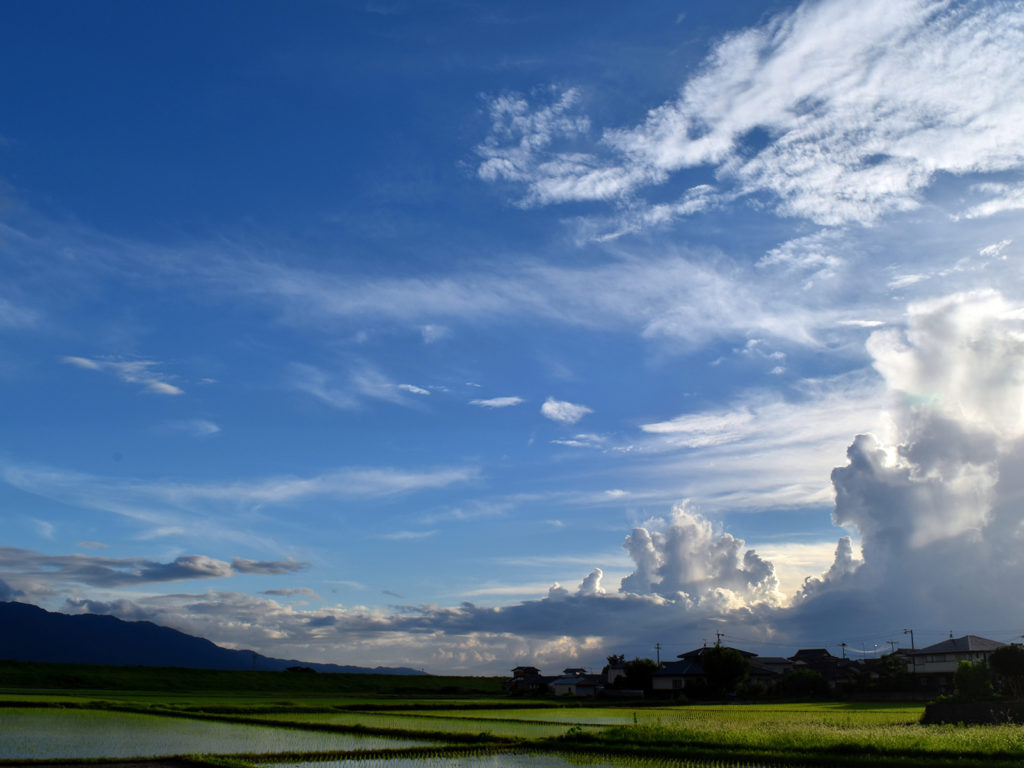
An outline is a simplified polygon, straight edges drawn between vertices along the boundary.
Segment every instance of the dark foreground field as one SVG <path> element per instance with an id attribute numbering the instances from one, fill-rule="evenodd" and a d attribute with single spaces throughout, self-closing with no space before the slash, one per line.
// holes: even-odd
<path id="1" fill-rule="evenodd" d="M 134 669 L 0 663 L 0 765 L 71 766 L 97 763 L 124 768 L 254 767 L 321 768 L 480 768 L 498 766 L 557 768 L 572 765 L 609 766 L 920 766 L 969 765 L 1018 766 L 1024 763 L 1024 729 L 1020 726 L 927 726 L 920 724 L 922 705 L 826 702 L 777 704 L 666 705 L 657 702 L 623 705 L 561 699 L 511 700 L 499 694 L 501 679 L 318 674 L 299 672 L 219 672 L 138 668 Z"/>

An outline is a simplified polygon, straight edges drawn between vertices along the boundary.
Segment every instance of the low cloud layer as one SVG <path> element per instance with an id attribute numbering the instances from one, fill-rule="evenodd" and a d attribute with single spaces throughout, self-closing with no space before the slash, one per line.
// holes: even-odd
<path id="1" fill-rule="evenodd" d="M 0 574 L 11 583 L 37 590 L 43 585 L 48 589 L 78 585 L 108 588 L 198 579 L 219 579 L 231 577 L 237 573 L 280 574 L 292 573 L 306 568 L 307 564 L 290 559 L 279 561 L 255 561 L 236 558 L 230 563 L 202 555 L 182 555 L 167 563 L 140 558 L 116 558 L 74 554 L 70 555 L 49 555 L 11 547 L 0 547 Z"/>

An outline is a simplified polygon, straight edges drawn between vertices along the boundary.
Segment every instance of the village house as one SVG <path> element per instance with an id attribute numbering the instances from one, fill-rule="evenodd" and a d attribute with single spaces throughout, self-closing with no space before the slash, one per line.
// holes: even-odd
<path id="1" fill-rule="evenodd" d="M 563 670 L 563 675 L 549 683 L 549 689 L 555 696 L 595 696 L 604 690 L 604 680 L 602 675 L 587 674 L 585 669 L 579 668 L 570 668 Z"/>
<path id="2" fill-rule="evenodd" d="M 678 655 L 679 661 L 669 663 L 652 675 L 652 690 L 656 692 L 673 692 L 677 694 L 684 692 L 687 687 L 704 683 L 706 679 L 706 675 L 701 660 L 704 654 L 712 649 L 706 646 Z M 730 649 L 735 650 L 749 660 L 756 658 L 756 654 L 738 649 Z"/>
<path id="3" fill-rule="evenodd" d="M 513 677 L 505 682 L 504 686 L 507 693 L 512 694 L 534 694 L 546 691 L 548 682 L 553 678 L 547 678 L 541 675 L 538 668 L 531 666 L 517 666 L 512 671 Z"/>
<path id="4" fill-rule="evenodd" d="M 954 676 L 960 662 L 985 663 L 992 652 L 1007 644 L 974 635 L 966 635 L 959 638 L 950 638 L 941 642 L 919 649 L 901 649 L 900 653 L 907 661 L 907 671 L 914 675 L 920 688 L 945 693 L 952 692 L 954 685 Z"/>
<path id="5" fill-rule="evenodd" d="M 946 693 L 953 691 L 955 671 L 961 661 L 986 662 L 992 652 L 1007 644 L 973 635 L 952 638 L 921 649 L 897 649 L 893 657 L 903 659 L 907 669 L 917 681 L 915 687 L 923 691 Z M 755 653 L 733 648 L 750 662 L 749 679 L 769 691 L 789 672 L 806 668 L 818 673 L 833 691 L 862 684 L 871 672 L 862 662 L 835 656 L 824 648 L 802 648 L 790 657 L 760 657 Z M 604 674 L 588 674 L 583 667 L 567 668 L 558 676 L 546 677 L 534 666 L 519 666 L 512 669 L 513 677 L 505 682 L 505 689 L 512 695 L 550 693 L 558 696 L 643 695 L 642 691 L 624 691 L 614 688 L 613 682 L 624 675 L 624 662 L 615 662 L 606 666 Z M 655 695 L 685 697 L 687 688 L 699 695 L 708 682 L 701 658 L 712 648 L 705 646 L 679 655 L 677 661 L 665 664 L 651 675 L 651 690 Z"/>

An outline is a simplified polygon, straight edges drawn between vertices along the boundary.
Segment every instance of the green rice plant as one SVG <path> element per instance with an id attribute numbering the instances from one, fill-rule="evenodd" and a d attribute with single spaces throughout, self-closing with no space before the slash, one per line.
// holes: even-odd
<path id="1" fill-rule="evenodd" d="M 462 716 L 455 712 L 440 714 L 374 712 L 356 713 L 299 713 L 289 712 L 260 716 L 260 722 L 300 723 L 313 725 L 356 726 L 375 729 L 423 732 L 434 732 L 445 735 L 460 734 L 489 734 L 499 738 L 516 739 L 533 739 L 553 737 L 566 733 L 567 725 L 589 729 L 601 727 L 598 723 L 594 725 L 526 720 L 511 718 Z"/>

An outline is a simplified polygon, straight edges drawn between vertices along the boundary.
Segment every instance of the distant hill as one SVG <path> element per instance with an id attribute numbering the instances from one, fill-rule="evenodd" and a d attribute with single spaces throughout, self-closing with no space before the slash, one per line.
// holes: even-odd
<path id="1" fill-rule="evenodd" d="M 323 673 L 422 675 L 427 673 L 410 668 L 366 667 L 317 663 L 267 657 L 250 650 L 225 649 L 208 640 L 145 621 L 125 621 L 111 616 L 88 614 L 70 615 L 50 612 L 33 605 L 16 602 L 0 602 L 0 659 L 20 661 L 127 666 L 172 667 L 219 670 L 283 671 L 291 667 L 304 667 Z"/>

